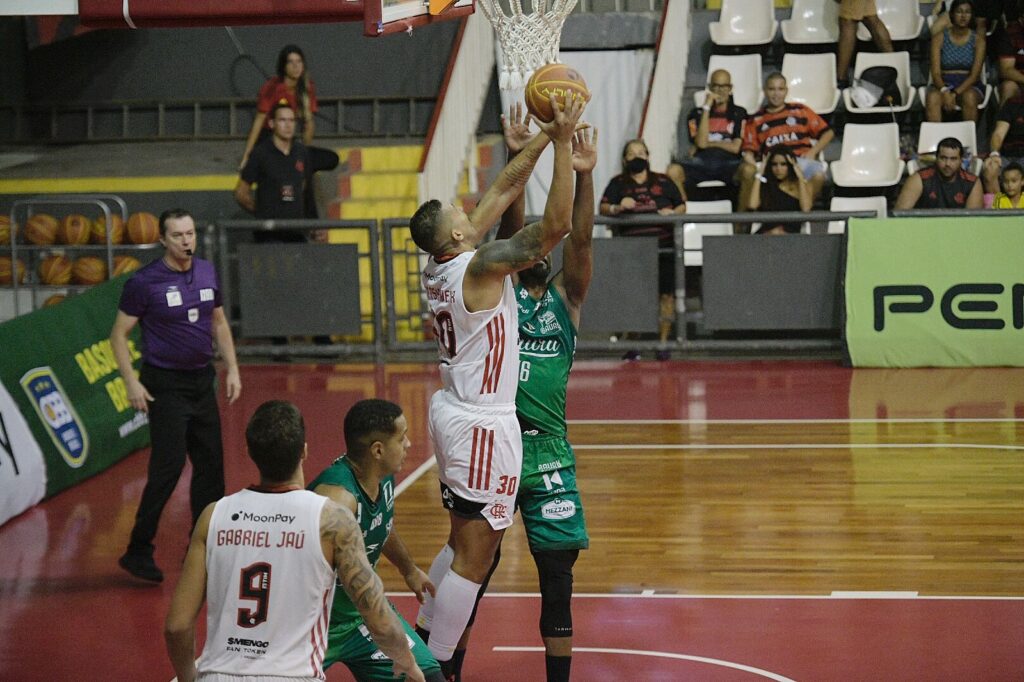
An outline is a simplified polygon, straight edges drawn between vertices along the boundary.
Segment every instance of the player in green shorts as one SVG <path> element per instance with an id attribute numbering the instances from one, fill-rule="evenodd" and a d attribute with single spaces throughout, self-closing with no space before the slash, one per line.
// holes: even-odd
<path id="1" fill-rule="evenodd" d="M 399 406 L 388 401 L 373 399 L 359 401 L 349 411 L 344 420 L 344 434 L 347 451 L 314 479 L 307 487 L 352 511 L 361 529 L 369 563 L 375 567 L 382 553 L 399 569 L 409 587 L 422 603 L 425 592 L 433 594 L 435 588 L 426 574 L 417 567 L 394 528 L 394 474 L 401 469 L 409 447 L 407 420 Z M 323 665 L 325 669 L 339 661 L 345 664 L 359 682 L 382 682 L 394 680 L 391 662 L 374 643 L 360 614 L 345 592 L 335 591 L 328 631 L 328 646 Z M 406 632 L 409 645 L 427 682 L 443 682 L 440 667 L 424 643 L 396 610 L 396 614 Z"/>
<path id="2" fill-rule="evenodd" d="M 573 168 L 576 174 L 572 229 L 564 245 L 561 270 L 551 279 L 551 256 L 516 275 L 520 360 L 516 407 L 523 434 L 523 466 L 517 501 L 533 557 L 537 566 L 542 600 L 540 630 L 545 645 L 547 682 L 568 682 L 571 664 L 572 638 L 571 600 L 574 564 L 580 551 L 589 545 L 581 500 L 577 486 L 574 453 L 567 439 L 565 410 L 567 383 L 574 356 L 580 313 L 592 275 L 592 236 L 595 205 L 592 172 L 597 160 L 597 129 L 578 130 L 573 142 Z M 510 154 L 515 154 L 533 138 L 518 106 L 505 121 L 505 138 Z M 497 238 L 508 238 L 525 224 L 525 202 L 522 194 L 503 215 Z M 458 680 L 476 610 L 473 615 L 453 658 Z M 430 599 L 421 609 L 417 632 L 429 638 Z M 440 564 L 441 554 L 430 568 L 431 576 L 448 567 Z M 478 595 L 478 604 L 487 587 L 486 580 Z M 497 556 L 490 573 L 498 566 Z"/>

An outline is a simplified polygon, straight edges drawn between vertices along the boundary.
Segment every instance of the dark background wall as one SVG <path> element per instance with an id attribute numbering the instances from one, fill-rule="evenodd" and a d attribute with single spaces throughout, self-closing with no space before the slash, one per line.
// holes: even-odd
<path id="1" fill-rule="evenodd" d="M 24 101 L 26 94 L 26 68 L 27 50 L 24 29 L 24 20 L 20 17 L 0 17 L 0 66 L 0 104 L 19 104 Z"/>

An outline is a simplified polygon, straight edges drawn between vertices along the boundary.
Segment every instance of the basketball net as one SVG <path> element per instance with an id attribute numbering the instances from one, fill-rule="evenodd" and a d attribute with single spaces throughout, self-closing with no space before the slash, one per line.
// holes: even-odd
<path id="1" fill-rule="evenodd" d="M 521 0 L 509 0 L 511 15 L 507 14 L 498 0 L 477 0 L 477 4 L 489 21 L 498 37 L 503 59 L 503 65 L 499 78 L 499 88 L 504 91 L 522 89 L 535 70 L 546 63 L 558 63 L 558 52 L 561 33 L 565 19 L 575 6 L 578 0 L 552 0 L 550 11 L 547 0 L 532 0 L 533 11 L 529 14 L 523 11 Z"/>

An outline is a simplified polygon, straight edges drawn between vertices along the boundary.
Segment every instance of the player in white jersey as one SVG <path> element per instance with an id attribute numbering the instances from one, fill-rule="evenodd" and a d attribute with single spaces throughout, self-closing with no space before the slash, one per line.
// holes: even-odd
<path id="1" fill-rule="evenodd" d="M 322 663 L 327 642 L 327 627 L 336 579 L 358 609 L 380 650 L 392 659 L 394 672 L 420 682 L 424 679 L 408 647 L 405 632 L 387 602 L 381 582 L 368 562 L 359 526 L 349 510 L 304 488 L 303 462 L 307 455 L 303 420 L 296 406 L 284 401 L 270 401 L 258 407 L 245 430 L 249 454 L 260 471 L 260 484 L 208 505 L 197 522 L 165 624 L 166 646 L 179 681 L 325 680 Z M 204 601 L 208 601 L 206 641 L 199 661 L 195 662 L 195 623 Z"/>
<path id="2" fill-rule="evenodd" d="M 429 427 L 439 468 L 442 496 L 452 524 L 448 541 L 435 560 L 430 572 L 437 588 L 431 623 L 417 623 L 431 629 L 429 647 L 447 676 L 452 675 L 452 655 L 472 611 L 477 591 L 487 574 L 505 528 L 510 526 L 522 461 L 521 435 L 515 415 L 518 360 L 517 309 L 510 275 L 541 260 L 570 232 L 573 194 L 572 139 L 586 102 L 569 94 L 560 103 L 552 95 L 553 122 L 537 122 L 544 134 L 536 136 L 506 167 L 469 216 L 453 205 L 445 207 L 436 199 L 423 204 L 409 222 L 413 241 L 430 256 L 422 284 L 435 319 L 434 328 L 439 348 L 443 386 L 430 400 Z M 554 144 L 554 171 L 543 219 L 506 240 L 480 244 L 506 208 L 519 196 L 539 157 L 549 142 Z"/>

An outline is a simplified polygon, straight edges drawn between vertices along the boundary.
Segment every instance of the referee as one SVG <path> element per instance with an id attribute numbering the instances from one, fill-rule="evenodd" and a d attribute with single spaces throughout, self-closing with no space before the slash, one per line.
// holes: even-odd
<path id="1" fill-rule="evenodd" d="M 204 508 L 224 495 L 223 450 L 215 385 L 216 373 L 212 364 L 214 339 L 227 366 L 226 393 L 230 404 L 240 396 L 241 384 L 232 336 L 222 305 L 219 284 L 212 263 L 192 256 L 197 242 L 194 218 L 182 208 L 165 211 L 159 218 L 160 241 L 165 250 L 163 257 L 140 269 L 126 282 L 110 338 L 111 345 L 132 406 L 148 415 L 151 437 L 151 449 L 147 479 L 126 553 L 118 560 L 121 567 L 138 578 L 159 584 L 164 576 L 154 560 L 154 540 L 160 517 L 180 477 L 187 453 L 193 468 L 190 492 L 193 526 Z M 143 363 L 138 378 L 133 371 L 127 336 L 137 322 L 141 325 Z"/>

